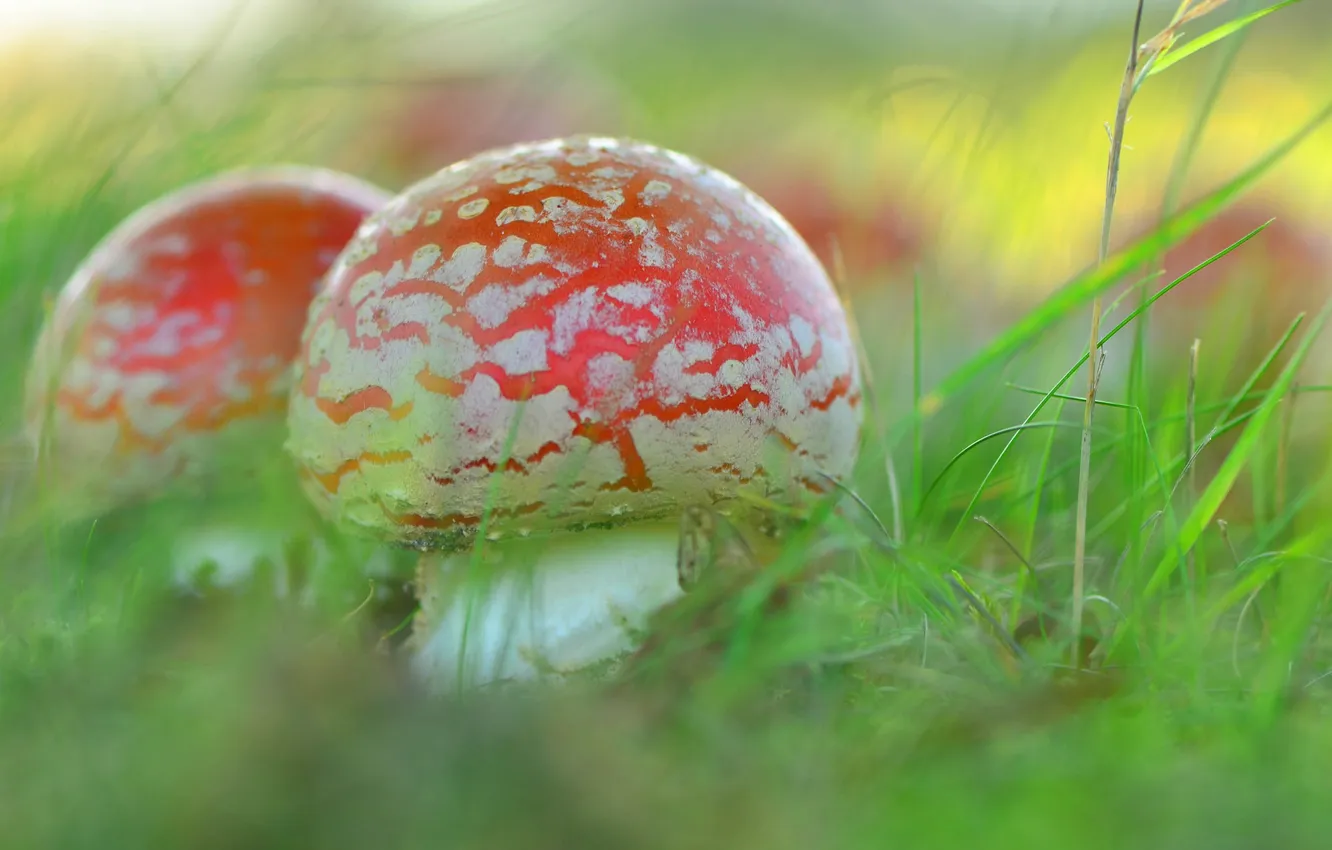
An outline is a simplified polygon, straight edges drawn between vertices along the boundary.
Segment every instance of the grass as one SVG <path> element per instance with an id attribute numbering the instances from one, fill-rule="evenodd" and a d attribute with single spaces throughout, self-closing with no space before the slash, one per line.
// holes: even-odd
<path id="1" fill-rule="evenodd" d="M 654 623 L 648 653 L 562 689 L 516 689 L 443 699 L 423 696 L 379 639 L 403 621 L 354 570 L 373 550 L 320 525 L 276 461 L 251 478 L 222 477 L 95 520 L 63 523 L 21 489 L 0 528 L 0 815 L 5 847 L 747 847 L 1018 846 L 1323 847 L 1332 826 L 1324 791 L 1332 744 L 1332 646 L 1329 642 L 1332 476 L 1317 403 L 1327 386 L 1312 353 L 1326 315 L 1290 316 L 1291 331 L 1228 363 L 1208 352 L 1238 345 L 1243 329 L 1203 341 L 1195 363 L 1184 343 L 1164 351 L 1136 328 L 1200 267 L 1173 281 L 1150 275 L 1158 257 L 1256 186 L 1329 112 L 1324 110 L 1270 154 L 1179 212 L 1173 198 L 1158 229 L 1092 267 L 964 356 L 950 342 L 964 332 L 923 273 L 910 287 L 898 350 L 867 338 L 880 423 L 867 429 L 859 473 L 817 506 L 807 527 L 761 575 L 713 575 Z M 228 158 L 209 128 L 189 134 L 189 152 L 154 175 L 113 151 L 82 195 L 44 203 L 34 171 L 11 177 L 0 196 L 21 200 L 0 223 L 1 385 L 12 398 L 48 291 L 101 233 L 155 191 Z M 279 601 L 262 585 L 204 600 L 180 598 L 166 587 L 172 545 L 221 521 L 285 530 L 301 549 L 320 541 L 332 550 L 330 569 L 312 575 L 313 606 Z M 1080 476 L 1083 399 L 1066 385 L 1092 357 L 1080 322 L 1101 293 L 1109 299 L 1097 345 L 1124 343 L 1134 380 L 1099 388 L 1087 476 Z M 1086 482 L 1087 510 L 1083 631 L 1070 629 L 1078 490 Z M 1261 245 L 1263 225 L 1208 263 Z M 862 331 L 882 317 L 858 311 Z M 902 486 L 889 486 L 889 458 Z"/>

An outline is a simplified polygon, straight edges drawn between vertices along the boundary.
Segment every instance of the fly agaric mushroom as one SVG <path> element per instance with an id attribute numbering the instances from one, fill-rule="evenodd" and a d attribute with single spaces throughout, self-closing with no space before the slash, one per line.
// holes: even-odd
<path id="1" fill-rule="evenodd" d="M 676 573 L 681 513 L 701 504 L 742 518 L 745 492 L 792 505 L 823 488 L 820 473 L 842 477 L 855 461 L 861 414 L 859 374 L 845 315 L 825 271 L 802 239 L 768 204 L 730 177 L 678 153 L 625 139 L 575 137 L 495 149 L 455 164 L 408 188 L 374 215 L 342 253 L 309 314 L 289 407 L 289 445 L 309 496 L 326 516 L 388 540 L 432 551 L 419 564 L 413 665 L 432 685 L 534 678 L 546 669 L 569 672 L 632 649 L 627 631 L 683 592 Z M 465 597 L 495 579 L 473 604 Z"/>
<path id="2" fill-rule="evenodd" d="M 116 227 L 81 264 L 64 287 L 36 344 L 26 390 L 25 435 L 51 470 L 64 515 L 92 515 L 144 498 L 182 477 L 215 472 L 214 460 L 223 440 L 259 428 L 282 427 L 292 363 L 310 302 L 330 265 L 367 215 L 390 197 L 384 190 L 347 175 L 320 169 L 292 166 L 237 170 L 186 187 L 149 204 Z M 258 463 L 281 453 L 279 437 L 247 447 Z"/>
<path id="3" fill-rule="evenodd" d="M 609 133 L 622 123 L 623 109 L 616 92 L 604 77 L 557 65 L 541 64 L 521 71 L 509 69 L 445 76 L 426 86 L 404 89 L 402 102 L 388 101 L 389 110 L 381 116 L 380 132 L 366 140 L 395 173 L 409 175 L 412 180 L 435 170 L 439 163 L 453 162 L 485 150 L 532 139 L 564 135 L 591 126 Z"/>
<path id="4" fill-rule="evenodd" d="M 1265 230 L 1227 256 L 1195 274 L 1152 309 L 1154 316 L 1166 316 L 1168 328 L 1177 331 L 1178 351 L 1187 347 L 1193 335 L 1203 330 L 1202 319 L 1229 295 L 1252 295 L 1245 312 L 1253 337 L 1252 363 L 1243 364 L 1242 369 L 1253 367 L 1301 310 L 1316 311 L 1325 299 L 1332 277 L 1332 240 L 1272 198 L 1244 202 L 1219 214 L 1164 257 L 1164 281 L 1172 280 L 1222 251 L 1268 220 L 1275 219 Z"/>
<path id="5" fill-rule="evenodd" d="M 758 167 L 751 162 L 740 178 L 775 207 L 807 242 L 826 267 L 835 269 L 839 260 L 848 279 L 838 283 L 848 288 L 865 289 L 872 283 L 882 283 L 884 275 L 900 276 L 925 257 L 931 238 L 930 228 L 925 222 L 928 211 L 900 191 L 885 191 L 883 185 L 862 186 L 858 194 L 839 194 L 828 181 L 817 179 L 817 170 L 794 156 Z"/>

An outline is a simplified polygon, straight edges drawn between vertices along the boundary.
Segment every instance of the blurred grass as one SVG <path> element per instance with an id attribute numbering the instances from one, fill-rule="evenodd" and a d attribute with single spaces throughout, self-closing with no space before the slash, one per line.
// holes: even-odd
<path id="1" fill-rule="evenodd" d="M 1332 824 L 1325 802 L 1331 650 L 1323 630 L 1331 597 L 1327 437 L 1319 408 L 1326 360 L 1273 383 L 1316 322 L 1309 314 L 1284 347 L 1245 326 L 1245 302 L 1280 286 L 1306 286 L 1322 305 L 1328 280 L 1281 280 L 1255 253 L 1264 232 L 1217 260 L 1236 285 L 1191 309 L 1210 316 L 1195 393 L 1188 396 L 1187 338 L 1143 345 L 1144 387 L 1107 389 L 1096 421 L 1089 526 L 1090 672 L 1068 670 L 1067 606 L 1077 467 L 1078 389 L 1064 389 L 1036 416 L 1033 406 L 1087 350 L 1081 309 L 1095 284 L 1121 289 L 1146 277 L 1170 227 L 1154 231 L 1173 153 L 1212 70 L 1202 55 L 1152 81 L 1133 110 L 1120 210 L 1148 236 L 1112 274 L 1038 307 L 1036 300 L 1092 264 L 1099 221 L 1104 135 L 1122 65 L 1122 32 L 973 37 L 971 51 L 890 37 L 881 12 L 830 15 L 783 3 L 759 28 L 752 4 L 656 4 L 553 34 L 531 68 L 602 74 L 621 105 L 613 126 L 734 168 L 749 158 L 816 157 L 847 204 L 891 186 L 908 217 L 944 211 L 921 256 L 897 268 L 860 268 L 841 281 L 867 347 L 879 412 L 851 486 L 867 508 L 846 497 L 760 581 L 703 588 L 694 603 L 657 619 L 655 652 L 561 691 L 518 689 L 446 700 L 424 698 L 375 642 L 389 625 L 352 569 L 370 550 L 321 526 L 276 461 L 258 479 L 211 481 L 88 523 L 18 524 L 25 502 L 0 515 L 0 819 L 8 847 L 655 847 L 1100 846 L 1323 847 Z M 241 65 L 217 56 L 145 75 L 135 54 L 90 59 L 38 49 L 8 57 L 0 162 L 0 397 L 16 399 L 43 305 L 94 242 L 137 206 L 190 179 L 245 162 L 306 161 L 350 170 L 395 188 L 416 177 L 393 145 L 429 63 L 392 47 L 404 28 L 350 13 L 321 38 L 293 33 Z M 1242 173 L 1332 99 L 1328 61 L 1301 5 L 1253 32 L 1221 89 L 1184 196 L 1196 200 Z M 335 550 L 313 608 L 275 601 L 265 587 L 201 601 L 168 592 L 171 547 L 213 521 L 256 523 Z M 1326 229 L 1332 141 L 1325 127 L 1284 158 L 1253 189 L 1283 216 Z M 1189 407 L 1220 434 L 1198 457 L 1203 508 L 1184 487 L 1167 499 L 1187 456 L 1183 424 Z M 467 39 L 467 22 L 417 32 L 421 42 Z M 905 539 L 889 541 L 869 511 L 886 521 L 901 511 Z M 897 506 L 884 469 L 890 454 L 904 494 L 920 494 Z M 916 443 L 909 435 L 916 398 L 932 399 Z M 1180 543 L 1195 543 L 1193 570 L 1174 569 Z M 18 405 L 0 405 L 0 428 L 16 428 Z M 1286 427 L 1298 380 L 1300 427 Z M 1139 306 L 1129 294 L 1105 327 Z M 1038 428 L 1002 434 L 1028 416 Z"/>

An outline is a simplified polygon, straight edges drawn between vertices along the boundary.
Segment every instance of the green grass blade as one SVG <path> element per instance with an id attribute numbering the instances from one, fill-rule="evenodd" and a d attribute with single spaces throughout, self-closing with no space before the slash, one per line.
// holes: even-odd
<path id="1" fill-rule="evenodd" d="M 1290 387 L 1332 310 L 1332 299 L 1321 311 L 1280 375 L 1253 415 L 1213 479 L 1201 495 L 1142 591 L 1142 599 L 1148 599 L 1160 588 L 1178 566 L 1183 555 L 1196 544 L 1203 531 L 1211 522 L 1256 448 L 1263 430 L 1270 421 L 1279 403 Z"/>
<path id="2" fill-rule="evenodd" d="M 1222 90 L 1234 67 L 1236 60 L 1248 34 L 1247 29 L 1232 37 L 1226 44 L 1226 49 L 1218 61 L 1203 90 L 1187 129 L 1177 148 L 1166 183 L 1162 201 L 1162 215 L 1168 214 L 1177 208 L 1205 130 L 1209 124 Z"/>
<path id="3" fill-rule="evenodd" d="M 1263 376 L 1284 350 L 1302 323 L 1304 316 L 1301 314 L 1296 317 L 1283 335 L 1263 359 L 1251 372 L 1245 383 L 1226 403 L 1212 428 L 1199 441 L 1198 445 L 1192 449 L 1189 459 L 1172 488 L 1172 496 L 1182 484 L 1189 469 L 1203 449 L 1220 436 L 1222 428 L 1233 427 L 1236 412 L 1244 399 L 1255 397 L 1254 389 Z M 1265 399 L 1267 393 L 1257 393 L 1258 398 Z"/>
<path id="4" fill-rule="evenodd" d="M 1177 48 L 1170 50 L 1159 57 L 1145 74 L 1144 78 L 1156 75 L 1197 52 L 1243 30 L 1271 13 L 1299 2 L 1301 0 L 1283 0 L 1268 7 L 1240 17 L 1219 26 Z"/>
<path id="5" fill-rule="evenodd" d="M 1268 557 L 1263 557 L 1256 567 L 1250 571 L 1216 601 L 1204 616 L 1204 621 L 1215 624 L 1228 611 L 1243 602 L 1253 591 L 1267 583 L 1281 568 L 1284 553 L 1275 553 Z"/>
<path id="6" fill-rule="evenodd" d="M 1246 242 L 1271 224 L 1269 220 L 1217 254 L 1194 267 L 1153 294 L 1101 337 L 1098 346 L 1103 346 L 1138 316 L 1145 312 L 1157 301 L 1185 280 L 1220 259 Z M 1050 400 L 1077 372 L 1087 361 L 1090 356 L 1089 349 L 1084 349 L 1083 354 L 1061 377 L 1036 405 L 1023 424 L 1030 424 Z M 1001 450 L 985 476 L 975 490 L 975 494 L 963 517 L 954 528 L 951 536 L 955 536 L 962 527 L 966 517 L 971 513 L 998 466 L 1018 437 L 1019 432 L 1013 435 Z"/>
<path id="7" fill-rule="evenodd" d="M 961 461 L 969 452 L 992 439 L 1009 434 L 1015 435 L 1023 431 L 1042 428 L 1082 428 L 1075 423 L 1053 420 L 1040 422 L 1027 422 L 995 430 L 976 439 L 960 450 L 948 461 L 926 491 L 922 500 L 922 506 L 937 489 L 955 465 Z"/>
<path id="8" fill-rule="evenodd" d="M 912 395 L 913 409 L 919 409 L 922 390 L 922 330 L 921 283 L 919 271 L 913 277 L 913 351 L 912 374 Z M 923 432 L 918 420 L 913 427 L 912 477 L 913 481 L 913 496 L 912 509 L 914 515 L 919 516 L 924 497 Z"/>
<path id="9" fill-rule="evenodd" d="M 1253 388 L 1284 351 L 1304 321 L 1304 314 L 1299 314 L 1291 323 L 1284 334 L 1250 374 L 1243 387 L 1225 402 L 1214 426 L 1188 451 L 1176 456 L 1168 466 L 1172 469 L 1179 464 L 1179 471 L 1172 486 L 1163 490 L 1163 503 L 1171 521 L 1171 534 L 1178 534 L 1178 529 L 1174 524 L 1173 504 L 1175 496 L 1188 477 L 1190 470 L 1207 446 L 1224 434 L 1249 422 L 1259 410 L 1255 408 L 1235 415 L 1244 398 L 1266 399 L 1266 392 L 1253 393 Z M 1139 587 L 1138 576 L 1131 572 L 1125 576 L 1122 584 L 1131 588 Z M 1145 539 L 1149 542 L 1154 538 L 1160 526 L 1155 521 Z M 1102 520 L 1101 532 L 1110 527 L 1110 515 Z M 1126 511 L 1131 505 L 1123 503 L 1111 513 Z M 1145 489 L 1129 502 L 1135 502 L 1147 493 Z"/>
<path id="10" fill-rule="evenodd" d="M 1035 544 L 1036 531 L 1045 484 L 1050 475 L 1050 468 L 1056 432 L 1052 429 L 1046 438 L 1035 473 L 1034 480 L 1029 499 L 1030 506 L 1024 521 L 1024 531 L 1022 539 L 1022 550 L 1026 556 L 1030 557 Z M 1053 414 L 1053 419 L 1060 420 L 1062 415 L 1065 399 L 1059 399 Z"/>
<path id="11" fill-rule="evenodd" d="M 932 391 L 921 398 L 914 412 L 898 428 L 909 427 L 916 417 L 932 415 L 950 398 L 993 364 L 1006 360 L 1033 341 L 1088 300 L 1110 288 L 1132 271 L 1187 238 L 1249 190 L 1258 180 L 1332 117 L 1331 101 L 1299 129 L 1274 146 L 1246 170 L 1220 187 L 1166 220 L 1152 233 L 1113 255 L 1104 263 L 1079 275 L 1059 289 L 1028 315 L 955 370 Z M 893 436 L 901 438 L 900 430 Z"/>

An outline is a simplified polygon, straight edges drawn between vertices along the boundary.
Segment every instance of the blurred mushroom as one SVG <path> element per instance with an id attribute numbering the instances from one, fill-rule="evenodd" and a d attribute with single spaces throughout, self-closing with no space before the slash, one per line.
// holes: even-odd
<path id="1" fill-rule="evenodd" d="M 259 469 L 282 456 L 280 434 L 288 393 L 290 369 L 310 302 L 332 262 L 369 212 L 389 198 L 383 190 L 347 175 L 319 169 L 295 166 L 233 171 L 180 189 L 140 209 L 105 237 L 64 286 L 35 346 L 26 389 L 25 436 L 43 468 L 42 484 L 53 486 L 62 516 L 92 516 L 151 497 L 179 481 L 198 482 L 219 474 L 223 447 L 244 449 L 245 469 Z M 215 549 L 221 559 L 251 532 L 223 525 Z M 179 576 L 192 575 L 188 564 L 175 563 Z"/>
<path id="2" fill-rule="evenodd" d="M 1166 310 L 1179 309 L 1173 320 L 1196 318 L 1228 296 L 1246 296 L 1254 330 L 1268 336 L 1281 333 L 1299 310 L 1316 310 L 1325 299 L 1332 276 L 1332 241 L 1323 233 L 1282 210 L 1279 205 L 1260 201 L 1241 204 L 1226 210 L 1166 255 L 1163 285 L 1230 246 L 1270 219 L 1272 223 L 1253 239 L 1185 281 L 1161 303 Z"/>
<path id="3" fill-rule="evenodd" d="M 819 473 L 844 477 L 855 463 L 861 414 L 860 379 L 845 316 L 824 270 L 801 238 L 768 204 L 728 176 L 678 153 L 624 139 L 574 137 L 493 150 L 447 168 L 409 188 L 376 214 L 341 255 L 310 314 L 289 411 L 289 444 L 313 502 L 330 518 L 381 538 L 434 552 L 420 562 L 413 664 L 434 687 L 566 673 L 628 651 L 648 614 L 682 594 L 677 561 L 682 513 L 692 505 L 713 506 L 750 529 L 768 519 L 745 494 L 792 506 L 825 487 Z"/>
<path id="4" fill-rule="evenodd" d="M 1168 373 L 1179 376 L 1187 368 L 1192 340 L 1201 337 L 1201 349 L 1213 374 L 1220 368 L 1233 373 L 1236 382 L 1255 368 L 1301 310 L 1314 314 L 1332 292 L 1332 240 L 1272 198 L 1259 198 L 1239 203 L 1218 215 L 1165 255 L 1162 276 L 1149 284 L 1148 294 L 1216 255 L 1270 219 L 1274 221 L 1255 237 L 1181 283 L 1152 307 L 1149 323 L 1153 357 L 1157 362 L 1175 364 Z M 1142 225 L 1140 232 L 1155 225 Z"/>
<path id="5" fill-rule="evenodd" d="M 904 276 L 909 279 L 913 266 L 924 257 L 928 249 L 929 229 L 924 217 L 924 210 L 888 192 L 866 188 L 860 193 L 839 192 L 829 179 L 821 179 L 818 173 L 793 160 L 780 166 L 736 170 L 745 182 L 777 209 L 806 241 L 827 268 L 836 269 L 840 261 L 847 277 L 845 284 L 853 288 L 861 288 L 889 277 Z"/>
<path id="6" fill-rule="evenodd" d="M 395 101 L 383 125 L 388 129 L 377 140 L 384 149 L 384 159 L 394 171 L 415 180 L 438 169 L 440 163 L 451 163 L 492 148 L 530 140 L 590 132 L 611 133 L 618 129 L 621 119 L 618 98 L 604 81 L 589 73 L 545 66 L 526 71 L 480 72 L 447 76 L 407 90 L 406 97 Z"/>

